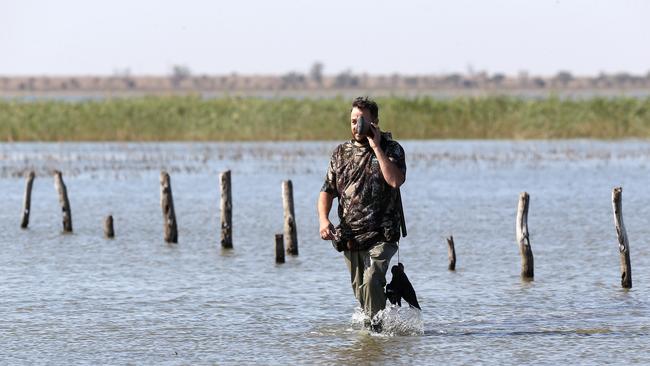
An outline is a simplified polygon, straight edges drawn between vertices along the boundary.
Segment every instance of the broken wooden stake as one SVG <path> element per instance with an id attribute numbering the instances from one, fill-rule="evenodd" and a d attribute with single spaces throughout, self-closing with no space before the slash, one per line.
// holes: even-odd
<path id="1" fill-rule="evenodd" d="M 164 240 L 168 243 L 177 243 L 178 241 L 177 225 L 173 201 L 170 177 L 168 173 L 163 170 L 160 175 L 160 183 L 161 205 L 163 217 L 164 231 Z"/>
<path id="2" fill-rule="evenodd" d="M 454 242 L 453 236 L 450 236 L 450 237 L 445 240 L 447 240 L 448 248 L 448 256 L 449 262 L 448 269 L 452 271 L 455 271 L 456 261 L 456 256 Z"/>
<path id="3" fill-rule="evenodd" d="M 66 187 L 63 181 L 61 172 L 57 170 L 54 174 L 55 187 L 58 193 L 59 199 L 60 204 L 62 209 L 62 215 L 63 233 L 71 233 L 73 230 L 72 223 L 71 210 Z"/>
<path id="4" fill-rule="evenodd" d="M 632 279 L 630 254 L 628 238 L 623 220 L 622 211 L 622 187 L 615 187 L 612 192 L 612 203 L 614 214 L 614 219 L 617 236 L 619 247 L 620 260 L 621 278 L 621 286 L 627 289 L 632 288 Z"/>
<path id="5" fill-rule="evenodd" d="M 112 215 L 108 215 L 105 219 L 104 224 L 104 234 L 106 238 L 114 238 L 114 232 L 113 219 Z"/>
<path id="6" fill-rule="evenodd" d="M 286 249 L 288 254 L 294 255 L 298 255 L 298 248 L 297 233 L 294 208 L 292 180 L 282 181 L 283 210 L 284 208 L 284 238 L 286 242 Z"/>
<path id="7" fill-rule="evenodd" d="M 285 263 L 284 243 L 283 242 L 283 234 L 276 234 L 275 237 L 275 259 L 276 263 Z"/>
<path id="8" fill-rule="evenodd" d="M 232 237 L 232 206 L 231 183 L 231 174 L 230 169 L 220 174 L 221 190 L 221 246 L 227 249 L 233 248 Z"/>
<path id="9" fill-rule="evenodd" d="M 527 217 L 530 199 L 527 192 L 520 193 L 517 213 L 516 222 L 516 239 L 519 246 L 522 266 L 521 269 L 521 277 L 528 280 L 532 280 L 534 277 L 534 262 L 532 250 L 530 245 L 529 234 L 527 223 Z"/>
<path id="10" fill-rule="evenodd" d="M 34 171 L 30 171 L 27 176 L 26 182 L 26 186 L 24 196 L 23 207 L 21 221 L 21 228 L 25 229 L 28 227 L 30 214 L 31 202 L 31 194 L 35 175 Z"/>

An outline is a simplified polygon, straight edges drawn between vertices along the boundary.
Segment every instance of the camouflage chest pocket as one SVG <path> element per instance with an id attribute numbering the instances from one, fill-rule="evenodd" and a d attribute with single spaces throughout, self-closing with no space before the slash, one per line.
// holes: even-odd
<path id="1" fill-rule="evenodd" d="M 380 195 L 381 195 L 383 191 L 382 186 L 383 178 L 380 166 L 377 158 L 373 155 L 370 160 L 370 167 L 372 174 L 372 176 L 370 180 L 371 190 L 372 197 L 376 199 Z"/>
<path id="2" fill-rule="evenodd" d="M 373 173 L 379 173 L 380 171 L 380 166 L 377 157 L 374 155 L 373 155 L 370 162 Z"/>

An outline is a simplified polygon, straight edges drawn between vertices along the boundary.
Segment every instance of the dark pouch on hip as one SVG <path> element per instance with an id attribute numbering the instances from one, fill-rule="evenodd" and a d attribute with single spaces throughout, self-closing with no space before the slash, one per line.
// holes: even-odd
<path id="1" fill-rule="evenodd" d="M 349 239 L 348 235 L 344 235 L 343 230 L 342 230 L 340 225 L 336 227 L 335 228 L 333 232 L 334 238 L 335 239 L 331 240 L 331 241 L 334 248 L 335 249 L 339 252 L 341 252 L 348 249 L 348 243 Z"/>

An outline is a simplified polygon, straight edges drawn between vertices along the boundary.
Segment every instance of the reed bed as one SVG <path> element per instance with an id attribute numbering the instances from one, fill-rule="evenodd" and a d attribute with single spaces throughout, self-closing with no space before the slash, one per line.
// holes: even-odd
<path id="1" fill-rule="evenodd" d="M 167 97 L 120 98 L 77 102 L 0 100 L 0 138 L 6 141 L 220 141 L 341 140 L 349 137 L 349 100 L 341 98 L 327 99 L 269 99 L 232 97 L 216 99 L 206 99 L 196 96 L 171 96 Z M 383 130 L 391 130 L 398 139 L 556 139 L 579 138 L 613 139 L 650 137 L 650 98 L 597 98 L 576 100 L 551 97 L 543 99 L 523 99 L 511 97 L 494 97 L 439 99 L 427 97 L 407 98 L 391 97 L 377 99 L 380 106 L 380 124 Z"/>

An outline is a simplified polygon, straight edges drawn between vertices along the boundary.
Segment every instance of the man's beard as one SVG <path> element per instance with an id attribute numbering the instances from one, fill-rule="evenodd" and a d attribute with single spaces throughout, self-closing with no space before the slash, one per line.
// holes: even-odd
<path id="1" fill-rule="evenodd" d="M 353 140 L 359 143 L 364 144 L 369 143 L 368 140 L 369 139 L 365 136 L 362 136 L 354 133 L 353 131 L 351 134 Z"/>

